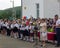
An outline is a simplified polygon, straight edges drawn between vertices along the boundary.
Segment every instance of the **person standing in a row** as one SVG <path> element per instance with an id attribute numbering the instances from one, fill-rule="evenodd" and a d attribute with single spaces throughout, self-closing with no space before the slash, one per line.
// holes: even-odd
<path id="1" fill-rule="evenodd" d="M 56 23 L 58 19 L 58 15 L 55 15 L 53 20 L 52 29 L 53 27 L 53 32 L 57 33 L 56 32 Z M 55 33 L 54 37 L 53 44 L 55 44 L 55 40 L 57 40 L 57 37 Z"/>
<path id="2" fill-rule="evenodd" d="M 60 45 L 60 19 L 57 19 L 56 24 L 56 31 L 57 43 L 56 47 L 59 47 Z M 58 15 L 54 16 L 58 18 Z"/>
<path id="3" fill-rule="evenodd" d="M 43 42 L 41 42 L 43 47 L 46 47 L 47 35 L 47 24 L 45 20 L 46 19 L 42 19 L 40 25 L 40 40 Z"/>

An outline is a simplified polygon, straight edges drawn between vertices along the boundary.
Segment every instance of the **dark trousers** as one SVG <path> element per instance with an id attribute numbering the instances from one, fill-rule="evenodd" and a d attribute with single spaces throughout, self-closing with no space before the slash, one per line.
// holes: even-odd
<path id="1" fill-rule="evenodd" d="M 9 29 L 7 29 L 7 36 L 10 36 L 11 30 Z"/>
<path id="2" fill-rule="evenodd" d="M 60 45 L 60 28 L 56 28 L 56 33 L 57 41 L 57 45 Z"/>
<path id="3" fill-rule="evenodd" d="M 18 30 L 18 34 L 19 38 L 21 37 L 20 34 L 20 30 Z"/>

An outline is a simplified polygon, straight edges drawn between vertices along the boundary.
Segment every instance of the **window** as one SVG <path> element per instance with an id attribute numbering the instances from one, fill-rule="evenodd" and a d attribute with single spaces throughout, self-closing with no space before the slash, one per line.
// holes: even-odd
<path id="1" fill-rule="evenodd" d="M 39 3 L 37 3 L 36 5 L 36 9 L 37 19 L 39 16 Z"/>

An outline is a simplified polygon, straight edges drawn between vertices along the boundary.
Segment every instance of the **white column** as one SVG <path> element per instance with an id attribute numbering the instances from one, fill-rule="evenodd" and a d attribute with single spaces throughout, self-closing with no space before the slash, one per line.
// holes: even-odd
<path id="1" fill-rule="evenodd" d="M 57 0 L 59 4 L 59 15 L 60 13 L 60 0 Z"/>
<path id="2" fill-rule="evenodd" d="M 40 18 L 44 18 L 44 0 L 40 0 Z"/>

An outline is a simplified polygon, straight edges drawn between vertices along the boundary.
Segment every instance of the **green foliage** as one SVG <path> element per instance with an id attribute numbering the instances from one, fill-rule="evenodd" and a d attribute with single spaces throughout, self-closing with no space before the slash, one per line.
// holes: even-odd
<path id="1" fill-rule="evenodd" d="M 10 9 L 0 10 L 0 19 L 6 19 L 4 18 L 11 19 L 12 17 L 12 11 L 13 9 L 12 8 L 8 8 Z M 21 16 L 21 6 L 17 6 L 19 7 L 15 7 L 14 9 L 16 13 L 16 18 L 20 18 Z"/>
<path id="2" fill-rule="evenodd" d="M 49 32 L 53 32 L 53 29 L 52 28 L 48 28 L 47 31 Z"/>

